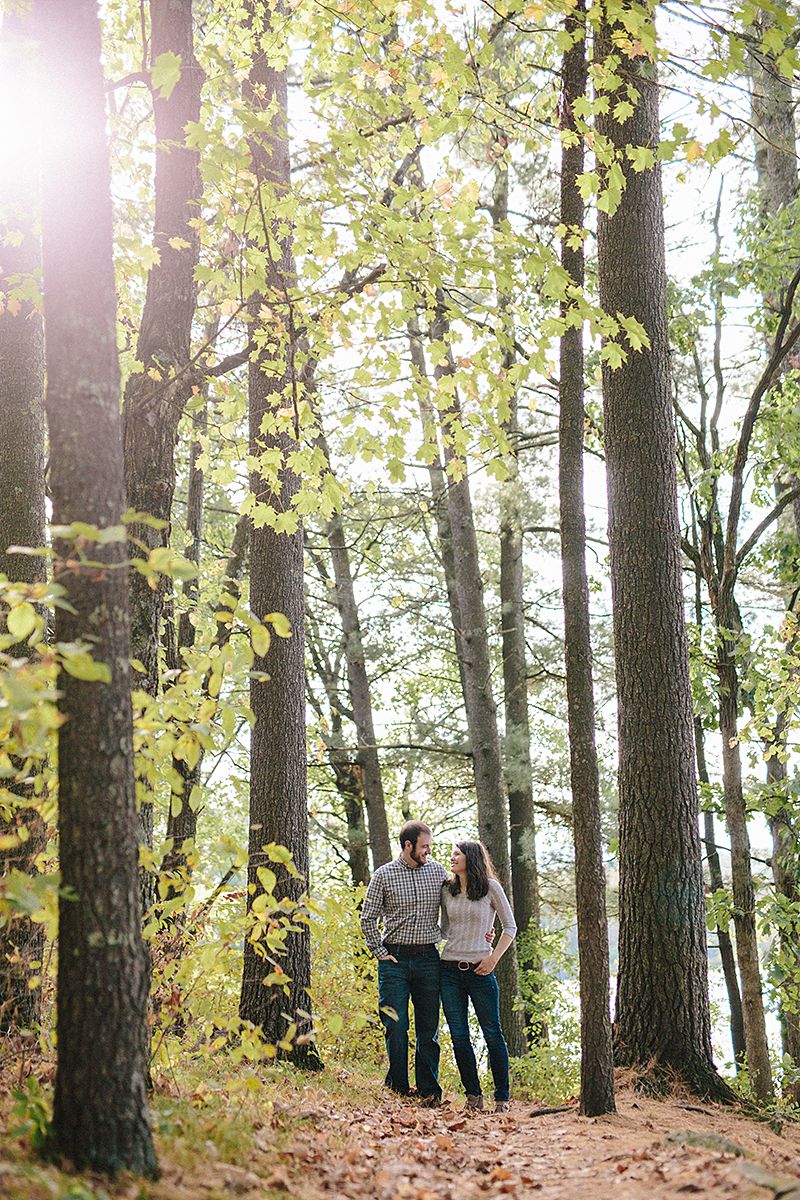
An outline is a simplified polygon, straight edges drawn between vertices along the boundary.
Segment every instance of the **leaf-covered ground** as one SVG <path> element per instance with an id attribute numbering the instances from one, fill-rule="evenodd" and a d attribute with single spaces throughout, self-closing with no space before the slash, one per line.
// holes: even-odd
<path id="1" fill-rule="evenodd" d="M 376 1084 L 339 1070 L 307 1081 L 286 1075 L 261 1084 L 253 1075 L 186 1092 L 164 1076 L 157 1080 L 154 1107 L 162 1174 L 156 1183 L 122 1178 L 112 1185 L 98 1178 L 70 1176 L 40 1162 L 30 1149 L 30 1133 L 5 1136 L 0 1161 L 0 1195 L 19 1200 L 103 1200 L 107 1197 L 135 1200 L 211 1200 L 235 1195 L 243 1200 L 321 1200 L 336 1196 L 353 1200 L 477 1200 L 494 1196 L 530 1197 L 539 1200 L 674 1200 L 683 1197 L 800 1200 L 800 1126 L 787 1122 L 779 1134 L 767 1124 L 721 1108 L 700 1106 L 678 1098 L 658 1102 L 623 1089 L 616 1116 L 583 1119 L 572 1111 L 537 1116 L 534 1103 L 515 1101 L 509 1114 L 465 1116 L 461 1097 L 452 1096 L 441 1110 L 430 1111 L 389 1096 Z M 12 1116 L 11 1080 L 2 1089 L 3 1125 L 13 1128 L 20 1118 Z"/>

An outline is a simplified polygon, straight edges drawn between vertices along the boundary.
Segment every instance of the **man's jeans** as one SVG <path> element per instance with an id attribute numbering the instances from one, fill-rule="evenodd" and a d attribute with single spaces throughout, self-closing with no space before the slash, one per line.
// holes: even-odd
<path id="1" fill-rule="evenodd" d="M 419 1095 L 441 1097 L 438 1073 L 440 1050 L 438 1039 L 440 989 L 440 961 L 436 947 L 396 963 L 378 960 L 378 973 L 380 1016 L 384 1027 L 389 1066 L 385 1081 L 392 1090 L 405 1094 L 409 1091 L 408 1054 L 409 998 L 413 1004 L 416 1036 L 415 1079 Z M 397 1013 L 397 1019 L 385 1011 L 386 1007 Z"/>
<path id="2" fill-rule="evenodd" d="M 472 1000 L 473 1006 L 487 1045 L 490 1066 L 494 1082 L 494 1100 L 508 1100 L 510 1094 L 508 1049 L 500 1026 L 499 1011 L 499 991 L 494 973 L 480 977 L 473 970 L 460 971 L 457 963 L 442 961 L 441 966 L 441 998 L 445 1016 L 450 1031 L 454 1052 L 462 1083 L 467 1095 L 481 1095 L 475 1055 L 470 1037 L 468 1018 L 468 1000 Z"/>

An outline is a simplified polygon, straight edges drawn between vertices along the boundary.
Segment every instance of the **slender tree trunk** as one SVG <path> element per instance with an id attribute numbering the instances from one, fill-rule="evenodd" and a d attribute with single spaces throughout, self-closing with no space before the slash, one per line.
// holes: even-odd
<path id="1" fill-rule="evenodd" d="M 581 1011 L 581 1112 L 590 1116 L 615 1111 L 613 1050 L 609 1006 L 609 952 L 598 768 L 595 733 L 589 594 L 586 561 L 583 448 L 585 423 L 583 329 L 572 323 L 561 336 L 560 355 L 559 485 L 567 696 L 574 835 Z M 564 24 L 574 43 L 564 54 L 562 69 L 562 128 L 576 133 L 575 145 L 562 144 L 560 222 L 573 234 L 584 229 L 585 215 L 583 202 L 576 180 L 584 172 L 584 142 L 576 127 L 573 104 L 587 92 L 586 7 L 581 0 Z M 584 246 L 572 247 L 566 237 L 562 240 L 561 262 L 574 287 L 576 300 L 584 286 Z M 562 303 L 562 316 L 567 316 L 572 306 L 569 300 Z"/>
<path id="2" fill-rule="evenodd" d="M 454 637 L 461 689 L 465 704 L 468 700 L 464 674 L 464 654 L 461 642 L 463 624 L 461 618 L 456 583 L 456 574 L 453 541 L 447 504 L 447 480 L 442 466 L 441 451 L 436 413 L 427 393 L 428 377 L 426 361 L 420 331 L 413 322 L 409 327 L 409 343 L 412 366 L 422 387 L 419 394 L 419 407 L 425 441 L 429 445 L 428 466 L 432 504 L 450 614 Z"/>
<path id="3" fill-rule="evenodd" d="M 4 297 L 0 319 L 0 417 L 5 449 L 0 462 L 0 574 L 15 582 L 36 583 L 45 579 L 43 558 L 7 553 L 10 546 L 40 547 L 45 544 L 44 351 L 42 320 L 29 300 L 15 298 L 15 290 L 31 278 L 38 279 L 41 269 L 39 240 L 35 230 L 39 205 L 36 147 L 31 137 L 15 137 L 8 128 L 0 144 L 0 296 Z M 0 930 L 0 1034 L 36 1023 L 41 1009 L 41 988 L 28 986 L 31 977 L 38 974 L 44 946 L 43 924 L 22 917 Z M 16 804 L 10 820 L 0 823 L 0 834 L 26 837 L 13 849 L 0 851 L 0 879 L 14 869 L 36 875 L 36 860 L 45 843 L 46 831 L 30 784 L 23 782 L 28 773 L 23 760 L 18 762 L 19 778 L 5 783 Z M 9 12 L 4 15 L 0 44 L 0 65 L 6 86 L 12 86 L 18 103 L 25 104 L 35 85 L 31 76 L 32 41 L 29 19 Z M 31 652 L 24 641 L 13 647 L 15 657 L 27 657 Z"/>
<path id="4" fill-rule="evenodd" d="M 268 673 L 268 682 L 251 681 L 251 706 L 255 719 L 251 740 L 251 764 L 248 908 L 263 889 L 258 870 L 268 865 L 277 875 L 276 895 L 299 902 L 307 884 L 309 865 L 307 801 L 304 644 L 304 563 L 302 523 L 290 534 L 255 522 L 251 533 L 250 604 L 257 618 L 277 611 L 289 619 L 291 637 L 273 639 L 267 659 L 255 660 L 255 670 Z M 299 431 L 285 414 L 294 410 L 296 342 L 289 295 L 295 279 L 291 232 L 285 222 L 266 223 L 250 232 L 251 244 L 262 247 L 265 255 L 265 291 L 252 297 L 248 311 L 256 328 L 266 308 L 273 312 L 269 341 L 276 350 L 263 349 L 249 363 L 250 455 L 260 465 L 251 472 L 250 487 L 258 503 L 288 514 L 300 482 L 287 460 L 298 445 Z M 288 977 L 287 990 L 264 986 L 263 980 L 271 971 L 254 936 L 246 938 L 239 1016 L 259 1027 L 270 1042 L 277 1043 L 287 1036 L 287 1013 L 302 1035 L 309 1028 L 310 938 L 307 925 L 288 935 L 281 966 Z M 251 163 L 259 194 L 253 212 L 264 214 L 290 189 L 290 154 L 287 125 L 287 72 L 271 66 L 265 51 L 256 48 L 244 96 L 255 114 L 272 110 L 270 128 L 249 137 Z M 248 26 L 258 48 L 269 33 L 273 41 L 272 15 L 283 11 L 248 0 Z M 312 1041 L 295 1042 L 288 1056 L 298 1065 L 313 1069 L 322 1066 Z M 284 844 L 292 853 L 299 877 L 269 860 L 263 848 L 271 843 Z M 277 450 L 282 460 L 273 481 L 260 463 Z"/>
<path id="5" fill-rule="evenodd" d="M 508 814 L 504 785 L 496 709 L 491 678 L 492 671 L 482 577 L 466 464 L 460 463 L 453 442 L 453 426 L 461 417 L 458 397 L 454 389 L 450 410 L 442 415 L 442 437 L 445 465 L 452 469 L 447 477 L 446 500 L 453 559 L 457 610 L 452 615 L 462 622 L 455 642 L 461 657 L 465 707 L 472 751 L 480 835 L 493 861 L 498 877 L 506 890 L 511 893 Z M 512 945 L 497 965 L 497 973 L 500 989 L 501 1019 L 511 1055 L 519 1055 L 525 1052 L 526 1042 L 522 1013 L 515 1008 L 518 992 L 518 967 L 515 949 Z M 449 335 L 448 319 L 440 301 L 440 307 L 431 329 L 431 340 L 447 342 Z M 449 348 L 444 365 L 434 371 L 437 382 L 452 372 L 453 366 Z"/>
<path id="6" fill-rule="evenodd" d="M 171 842 L 171 849 L 165 857 L 161 867 L 162 873 L 182 871 L 187 882 L 191 872 L 191 865 L 187 853 L 187 846 L 195 843 L 197 829 L 198 811 L 192 804 L 192 789 L 200 783 L 204 754 L 202 749 L 197 763 L 192 768 L 183 760 L 173 759 L 173 769 L 177 771 L 182 780 L 182 805 L 171 808 L 167 826 L 167 837 Z M 240 590 L 240 580 L 244 570 L 251 523 L 242 516 L 237 522 L 222 585 L 222 593 L 238 601 Z M 212 646 L 222 649 L 227 645 L 231 635 L 231 624 L 227 621 L 218 621 L 216 634 Z M 203 681 L 202 694 L 206 699 L 211 698 L 211 685 L 212 673 L 208 671 Z M 216 611 L 230 611 L 220 601 Z"/>
<path id="7" fill-rule="evenodd" d="M 774 217 L 796 199 L 800 186 L 798 173 L 794 94 L 791 83 L 784 79 L 771 56 L 760 52 L 752 55 L 752 122 L 755 135 L 755 160 L 763 219 Z M 797 827 L 790 807 L 784 804 L 769 820 L 772 837 L 772 862 L 773 880 L 777 893 L 797 909 L 800 905 L 798 885 Z M 799 918 L 795 918 L 795 928 L 788 930 L 781 928 L 778 933 L 782 957 L 793 966 L 781 987 L 781 1021 L 783 1050 L 796 1066 L 800 1066 L 800 958 L 797 951 Z M 787 768 L 785 760 L 776 752 L 768 761 L 767 778 L 778 794 L 785 786 Z M 765 11 L 760 16 L 758 27 L 763 37 L 775 23 L 775 15 Z M 795 501 L 791 511 L 795 535 L 800 541 L 800 501 Z M 779 744 L 785 739 L 786 714 L 779 714 L 775 740 Z M 800 1103 L 800 1084 L 799 1080 L 790 1086 L 789 1093 L 794 1103 Z M 794 475 L 788 486 L 796 486 L 799 479 Z M 793 637 L 790 652 L 795 652 L 796 641 Z"/>
<path id="8" fill-rule="evenodd" d="M 62 719 L 58 741 L 60 871 L 57 1064 L 52 1134 L 52 1148 L 81 1170 L 155 1172 L 156 1166 L 147 1113 L 147 965 L 140 927 L 130 688 L 128 586 L 124 536 L 91 547 L 91 558 L 105 566 L 80 567 L 72 541 L 58 540 L 54 571 L 72 608 L 56 610 L 57 643 L 85 642 L 108 677 L 87 682 L 61 669 L 58 681 Z M 34 10 L 52 102 L 48 117 L 50 135 L 43 174 L 43 259 L 50 470 L 54 522 L 62 527 L 81 520 L 104 530 L 119 527 L 124 506 L 123 466 L 119 421 L 120 384 L 116 342 L 109 159 L 105 133 L 104 84 L 100 64 L 100 29 L 95 0 L 76 0 L 67 7 L 37 0 Z"/>
<path id="9" fill-rule="evenodd" d="M 715 612 L 718 629 L 719 724 L 722 743 L 723 785 L 727 825 L 731 844 L 731 872 L 736 951 L 741 981 L 744 1030 L 748 1069 L 754 1094 L 764 1101 L 772 1096 L 772 1080 L 762 990 L 750 843 L 742 781 L 742 771 L 738 727 L 739 688 L 735 635 L 730 632 L 738 629 L 738 613 L 733 610 L 732 599 L 727 590 L 720 595 Z"/>
<path id="10" fill-rule="evenodd" d="M 517 454 L 519 432 L 517 391 L 513 389 L 509 398 L 509 416 L 502 426 L 512 448 L 505 461 L 509 474 L 500 487 L 500 596 L 505 718 L 504 767 L 508 796 L 513 896 L 515 914 L 520 931 L 538 935 L 540 924 L 540 907 L 532 778 L 531 739 L 529 718 L 524 605 L 522 489 Z M 508 167 L 505 161 L 496 168 L 492 213 L 494 229 L 501 232 L 508 222 Z M 509 311 L 509 298 L 501 293 L 497 299 L 505 317 L 506 335 L 513 340 L 514 330 Z M 514 350 L 509 346 L 504 353 L 504 369 L 508 372 L 515 362 Z M 530 954 L 521 967 L 531 971 L 541 965 Z M 529 1030 L 541 1038 L 544 1030 Z"/>
<path id="11" fill-rule="evenodd" d="M 734 1061 L 738 1070 L 744 1062 L 745 1054 L 744 1024 L 734 949 L 729 931 L 718 926 L 716 931 L 731 1015 L 730 1026 Z M 716 840 L 714 818 L 711 810 L 703 813 L 704 827 L 704 839 L 711 889 L 715 892 L 725 887 Z M 699 781 L 708 784 L 709 778 L 705 755 L 704 737 L 701 717 L 695 717 L 694 721 L 697 764 Z"/>
<path id="12" fill-rule="evenodd" d="M 344 631 L 349 695 L 359 749 L 358 756 L 361 789 L 366 807 L 373 869 L 392 861 L 392 854 L 379 756 L 375 732 L 370 684 L 367 672 L 359 616 L 343 518 L 337 511 L 329 520 L 326 531 L 335 581 L 335 601 Z M 329 446 L 320 425 L 317 442 L 330 466 L 331 460 Z"/>
<path id="13" fill-rule="evenodd" d="M 143 368 L 127 380 L 123 412 L 123 431 L 127 503 L 134 512 L 146 513 L 164 523 L 160 528 L 138 523 L 130 527 L 131 534 L 143 544 L 144 553 L 168 544 L 175 476 L 174 454 L 180 419 L 191 388 L 183 374 L 190 360 L 192 324 L 196 306 L 195 270 L 199 252 L 199 238 L 195 224 L 202 194 L 198 151 L 187 146 L 186 125 L 199 122 L 202 75 L 193 51 L 192 0 L 150 0 L 152 62 L 165 53 L 180 57 L 180 78 L 168 96 L 154 90 L 153 99 L 156 139 L 154 244 L 159 260 L 150 269 L 136 355 Z M 148 578 L 135 571 L 131 573 L 131 655 L 145 666 L 143 686 L 154 696 L 158 688 L 158 653 L 165 588 L 163 581 L 154 589 Z M 153 844 L 153 801 L 146 797 L 140 805 L 141 837 L 147 847 Z M 142 872 L 142 905 L 146 912 L 154 900 L 154 878 L 150 872 Z"/>
<path id="14" fill-rule="evenodd" d="M 604 362 L 603 377 L 612 595 L 619 715 L 620 937 L 615 1046 L 619 1062 L 639 1066 L 652 1086 L 662 1086 L 664 1069 L 672 1069 L 701 1095 L 729 1095 L 712 1063 L 702 867 L 699 833 L 687 643 L 683 609 L 674 432 L 670 381 L 663 206 L 659 165 L 634 174 L 626 164 L 625 145 L 659 145 L 658 97 L 655 68 L 648 59 L 615 56 L 613 60 L 625 83 L 637 89 L 634 111 L 622 126 L 609 114 L 598 118 L 598 132 L 619 150 L 626 186 L 614 215 L 598 213 L 598 269 L 601 305 L 606 313 L 635 315 L 647 331 L 651 348 L 629 354 L 617 371 Z M 613 27 L 604 22 L 598 32 L 596 58 L 603 63 L 613 52 Z"/>

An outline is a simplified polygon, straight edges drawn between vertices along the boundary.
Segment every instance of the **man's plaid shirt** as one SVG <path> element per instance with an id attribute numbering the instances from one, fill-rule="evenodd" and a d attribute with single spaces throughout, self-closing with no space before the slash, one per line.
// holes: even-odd
<path id="1" fill-rule="evenodd" d="M 378 868 L 372 876 L 363 905 L 360 923 L 368 947 L 378 959 L 388 956 L 385 944 L 433 944 L 441 941 L 442 935 L 438 922 L 441 902 L 441 887 L 448 874 L 442 865 L 432 860 L 419 867 L 409 867 L 401 857 Z"/>

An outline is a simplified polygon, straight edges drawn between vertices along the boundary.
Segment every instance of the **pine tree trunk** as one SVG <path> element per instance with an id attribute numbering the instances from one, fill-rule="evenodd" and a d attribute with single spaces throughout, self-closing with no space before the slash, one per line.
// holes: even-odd
<path id="1" fill-rule="evenodd" d="M 14 298 L 15 288 L 29 278 L 38 279 L 41 269 L 39 240 L 35 230 L 39 205 L 39 185 L 34 139 L 13 137 L 7 129 L 0 146 L 0 295 L 4 296 L 0 321 L 0 425 L 3 431 L 4 451 L 0 461 L 0 573 L 13 581 L 36 583 L 46 578 L 43 558 L 7 553 L 10 546 L 42 547 L 45 542 L 44 351 L 42 320 L 29 301 Z M 41 987 L 29 987 L 31 977 L 38 974 L 44 946 L 43 924 L 22 917 L 0 929 L 0 1035 L 36 1023 L 41 1009 Z M 20 830 L 28 838 L 13 849 L 0 851 L 0 879 L 12 870 L 36 874 L 36 858 L 45 845 L 46 831 L 29 783 L 7 780 L 6 785 L 17 806 L 9 821 L 0 822 L 0 834 L 13 836 Z M 35 86 L 30 70 L 32 44 L 29 18 L 6 12 L 0 36 L 5 71 L 13 74 L 14 93 L 23 105 Z M 32 652 L 23 640 L 14 647 L 13 654 L 21 659 Z M 28 774 L 22 761 L 18 762 L 21 780 Z"/>
<path id="2" fill-rule="evenodd" d="M 586 566 L 586 535 L 583 456 L 585 419 L 583 329 L 572 324 L 561 336 L 560 353 L 559 486 L 567 697 L 574 838 L 581 1011 L 581 1110 L 587 1117 L 615 1111 L 613 1050 L 609 1006 L 609 949 L 594 708 L 589 593 Z M 575 145 L 562 144 L 560 221 L 572 234 L 585 228 L 584 204 L 576 182 L 584 170 L 584 146 L 582 134 L 576 130 L 573 104 L 586 93 L 587 71 L 585 42 L 586 8 L 581 1 L 564 24 L 574 43 L 564 54 L 562 66 L 562 128 L 577 132 Z M 584 284 L 584 247 L 571 247 L 566 237 L 562 240 L 561 261 L 579 297 Z M 568 314 L 570 302 L 562 302 L 562 317 Z"/>
<path id="3" fill-rule="evenodd" d="M 503 427 L 512 449 L 505 459 L 509 474 L 500 486 L 500 586 L 505 725 L 503 752 L 505 778 L 508 795 L 512 881 L 514 910 L 520 932 L 538 934 L 540 926 L 540 907 L 533 793 L 524 608 L 522 488 L 517 457 L 519 433 L 517 392 L 514 388 L 509 399 L 509 415 Z M 504 162 L 496 170 L 492 210 L 494 229 L 502 229 L 508 221 L 508 167 Z M 513 339 L 513 324 L 508 313 L 509 299 L 501 293 L 498 302 L 505 315 L 506 335 Z M 504 369 L 509 371 L 515 360 L 514 350 L 508 347 L 505 354 Z M 541 965 L 529 955 L 521 969 L 536 970 Z M 545 1030 L 528 1029 L 540 1039 Z"/>
<path id="4" fill-rule="evenodd" d="M 640 1068 L 654 1087 L 661 1084 L 660 1068 L 672 1069 L 700 1095 L 728 1095 L 712 1063 L 702 867 L 699 836 L 687 640 L 683 612 L 676 469 L 668 339 L 663 205 L 659 165 L 634 174 L 628 167 L 623 149 L 626 145 L 659 145 L 658 97 L 655 68 L 646 58 L 616 58 L 617 70 L 638 92 L 633 113 L 622 126 L 609 114 L 598 118 L 598 132 L 619 149 L 627 185 L 614 215 L 598 213 L 598 269 L 601 305 L 607 314 L 631 314 L 643 322 L 651 347 L 629 355 L 616 371 L 603 362 L 603 378 L 612 595 L 619 716 L 620 938 L 616 1022 L 617 1060 Z M 597 60 L 603 62 L 612 52 L 612 28 L 605 22 L 598 31 Z"/>
<path id="5" fill-rule="evenodd" d="M 174 456 L 180 418 L 191 388 L 184 373 L 191 357 L 191 333 L 196 305 L 195 269 L 199 253 L 199 237 L 195 226 L 202 194 L 198 151 L 187 145 L 186 126 L 199 121 L 202 74 L 193 49 L 192 0 L 150 0 L 152 62 L 165 53 L 181 57 L 180 77 L 169 96 L 152 93 L 156 137 L 154 246 L 160 256 L 149 272 L 136 356 L 143 370 L 131 375 L 125 389 L 123 432 L 127 504 L 132 510 L 158 518 L 165 527 L 133 524 L 130 533 L 144 545 L 143 553 L 168 544 L 175 476 Z M 147 578 L 136 571 L 131 573 L 131 654 L 146 668 L 141 684 L 152 696 L 157 693 L 161 614 L 166 590 L 163 580 L 154 589 Z M 146 799 L 140 804 L 141 836 L 146 846 L 153 847 L 153 801 Z M 142 872 L 142 907 L 146 911 L 154 900 L 154 878 L 150 872 Z"/>
<path id="6" fill-rule="evenodd" d="M 276 896 L 299 902 L 307 886 L 309 863 L 307 800 L 304 639 L 304 560 L 302 523 L 294 533 L 283 533 L 255 522 L 250 536 L 250 606 L 259 620 L 276 611 L 286 617 L 292 630 L 289 638 L 274 637 L 266 658 L 255 657 L 254 671 L 268 673 L 268 681 L 252 680 L 250 698 L 255 721 L 251 737 L 250 821 L 248 879 L 248 909 L 263 889 L 257 870 L 267 866 L 277 874 Z M 291 232 L 284 222 L 273 226 L 251 229 L 251 244 L 265 248 L 265 291 L 250 300 L 249 311 L 255 329 L 268 309 L 273 314 L 269 340 L 277 349 L 262 349 L 249 363 L 250 455 L 260 461 L 265 452 L 280 451 L 276 490 L 258 468 L 251 472 L 250 487 L 258 502 L 289 513 L 300 481 L 286 461 L 298 445 L 298 432 L 283 415 L 293 408 L 296 343 L 288 298 L 295 279 Z M 266 1039 L 275 1044 L 284 1039 L 291 1019 L 301 1035 L 309 1029 L 310 939 L 307 925 L 288 935 L 281 967 L 288 977 L 287 991 L 261 982 L 273 969 L 258 952 L 265 948 L 250 935 L 245 942 L 240 1018 L 260 1027 Z M 290 155 L 287 125 L 287 70 L 272 68 L 264 51 L 256 48 L 244 96 L 256 114 L 273 107 L 270 129 L 249 138 L 251 164 L 260 196 L 252 212 L 265 214 L 290 187 Z M 270 28 L 274 10 L 252 0 L 247 7 L 249 28 L 259 48 Z M 295 877 L 265 856 L 264 847 L 273 842 L 289 848 L 300 876 Z M 312 1042 L 295 1043 L 288 1055 L 299 1066 L 315 1068 L 322 1066 Z"/>
<path id="7" fill-rule="evenodd" d="M 156 1166 L 147 1113 L 147 965 L 140 927 L 130 688 L 127 552 L 123 535 L 117 541 L 91 545 L 91 558 L 105 566 L 81 567 L 72 541 L 57 540 L 54 573 L 74 611 L 57 609 L 56 636 L 58 643 L 88 642 L 95 661 L 107 665 L 109 682 L 81 680 L 63 669 L 59 673 L 61 725 L 58 738 L 59 822 L 61 884 L 57 1010 L 57 1066 L 52 1133 L 52 1149 L 82 1170 L 153 1172 Z M 52 96 L 43 190 L 43 261 L 51 492 L 55 525 L 84 521 L 104 530 L 119 526 L 124 506 L 123 466 L 119 419 L 120 385 L 116 341 L 109 160 L 105 131 L 104 83 L 100 66 L 100 30 L 95 0 L 76 0 L 67 7 L 38 0 L 33 9 L 43 48 L 43 67 Z"/>

